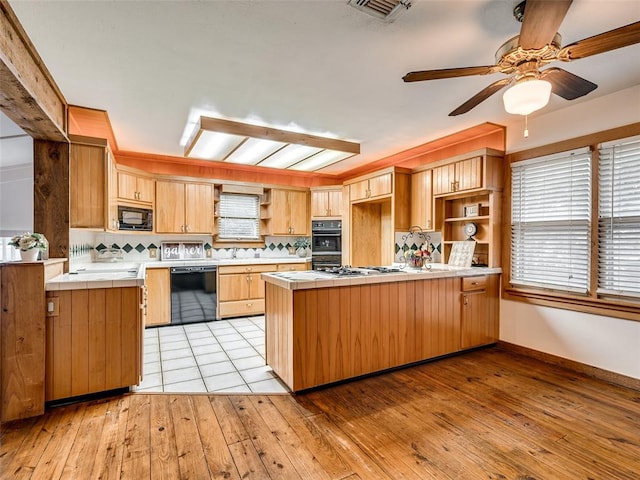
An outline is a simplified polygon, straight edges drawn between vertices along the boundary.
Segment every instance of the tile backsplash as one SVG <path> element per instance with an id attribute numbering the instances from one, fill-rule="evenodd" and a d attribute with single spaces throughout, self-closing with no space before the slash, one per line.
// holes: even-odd
<path id="1" fill-rule="evenodd" d="M 232 257 L 233 247 L 225 248 L 213 248 L 212 243 L 212 237 L 208 235 L 196 236 L 166 235 L 124 234 L 88 231 L 81 229 L 70 229 L 70 264 L 91 262 L 95 260 L 98 252 L 106 248 L 117 248 L 122 250 L 122 258 L 126 261 L 136 262 L 160 260 L 160 247 L 162 242 L 202 242 L 208 259 L 223 259 Z M 256 256 L 264 258 L 274 258 L 293 257 L 298 255 L 289 253 L 289 249 L 298 237 L 272 237 L 266 236 L 264 248 L 237 248 L 236 258 L 255 258 Z M 155 249 L 155 258 L 151 255 Z"/>
<path id="2" fill-rule="evenodd" d="M 430 243 L 433 248 L 432 261 L 434 263 L 442 263 L 442 239 L 441 232 L 421 232 L 417 233 L 405 232 L 396 232 L 395 237 L 395 261 L 401 261 L 405 251 L 410 250 L 415 250 L 421 247 L 426 242 Z"/>

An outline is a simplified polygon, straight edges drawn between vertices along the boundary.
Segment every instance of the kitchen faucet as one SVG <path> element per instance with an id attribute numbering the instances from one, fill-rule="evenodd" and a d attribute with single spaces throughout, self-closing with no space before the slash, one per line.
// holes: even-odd
<path id="1" fill-rule="evenodd" d="M 236 259 L 237 257 L 237 247 L 235 247 L 232 249 L 232 253 L 231 257 L 232 259 Z"/>

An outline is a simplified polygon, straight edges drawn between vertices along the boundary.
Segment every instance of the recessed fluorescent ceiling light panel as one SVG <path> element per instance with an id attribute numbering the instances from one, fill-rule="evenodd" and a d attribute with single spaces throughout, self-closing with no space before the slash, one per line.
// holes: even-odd
<path id="1" fill-rule="evenodd" d="M 314 171 L 322 168 L 360 153 L 360 145 L 353 142 L 255 125 L 201 116 L 185 148 L 185 156 L 231 163 L 306 171 Z"/>

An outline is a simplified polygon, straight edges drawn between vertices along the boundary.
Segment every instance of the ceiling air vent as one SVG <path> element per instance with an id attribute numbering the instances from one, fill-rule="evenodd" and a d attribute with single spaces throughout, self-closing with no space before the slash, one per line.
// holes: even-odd
<path id="1" fill-rule="evenodd" d="M 409 9 L 411 7 L 414 0 L 348 0 L 348 4 L 357 9 L 391 23 L 401 12 Z"/>

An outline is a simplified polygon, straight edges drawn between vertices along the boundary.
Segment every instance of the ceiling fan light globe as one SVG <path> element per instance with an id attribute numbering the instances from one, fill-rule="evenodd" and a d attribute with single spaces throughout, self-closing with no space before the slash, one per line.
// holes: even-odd
<path id="1" fill-rule="evenodd" d="M 546 106 L 550 97 L 552 87 L 550 83 L 544 80 L 532 79 L 521 79 L 503 94 L 503 101 L 506 112 L 511 114 L 528 115 Z"/>

